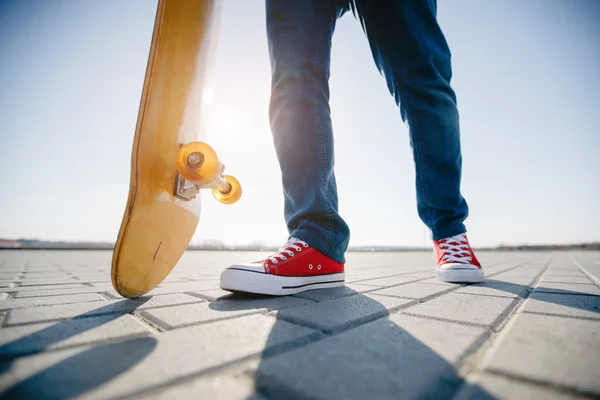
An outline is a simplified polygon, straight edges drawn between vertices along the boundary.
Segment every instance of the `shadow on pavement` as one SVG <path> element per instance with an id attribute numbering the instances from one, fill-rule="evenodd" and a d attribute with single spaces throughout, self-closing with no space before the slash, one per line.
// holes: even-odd
<path id="1" fill-rule="evenodd" d="M 283 345 L 293 327 L 294 313 L 288 314 L 283 310 L 278 312 L 276 322 L 267 340 L 260 364 L 254 374 L 256 391 L 268 399 L 371 399 L 450 398 L 465 382 L 458 374 L 455 365 L 443 357 L 458 359 L 461 353 L 483 332 L 481 328 L 458 326 L 458 331 L 468 339 L 461 339 L 459 345 L 447 339 L 435 346 L 435 350 L 395 322 L 389 319 L 389 313 L 384 305 L 362 294 L 352 294 L 353 305 L 360 304 L 360 308 L 353 308 L 348 301 L 334 302 L 339 309 L 330 308 L 331 320 L 327 315 L 320 318 L 327 325 L 331 321 L 340 321 L 339 325 L 331 325 L 332 329 L 325 329 L 321 338 L 316 341 Z M 428 333 L 427 329 L 444 323 L 405 316 L 403 321 L 408 323 L 407 329 L 415 329 L 426 336 L 430 345 L 439 336 L 444 334 L 442 328 Z M 489 394 L 474 385 L 471 392 L 478 398 L 493 398 Z M 213 310 L 228 311 L 217 301 L 210 304 Z M 224 296 L 229 299 L 241 298 L 237 295 Z M 336 289 L 323 289 L 335 293 Z M 335 314 L 344 316 L 340 320 Z M 329 336 L 330 331 L 337 334 Z"/>
<path id="2" fill-rule="evenodd" d="M 335 320 L 334 314 L 341 314 L 355 319 L 364 314 L 372 317 L 323 331 L 323 338 L 310 343 L 297 343 L 282 347 L 281 343 L 289 333 L 289 322 L 298 322 L 302 325 L 312 325 L 293 318 L 295 313 L 277 312 L 277 321 L 270 334 L 254 377 L 257 392 L 269 399 L 329 399 L 333 398 L 356 399 L 428 399 L 451 398 L 460 392 L 460 399 L 488 399 L 497 398 L 478 385 L 464 380 L 458 373 L 454 360 L 459 360 L 462 355 L 485 331 L 479 328 L 451 324 L 453 332 L 445 332 L 443 322 L 397 317 L 392 321 L 385 306 L 374 300 L 359 293 L 353 293 L 352 297 L 363 305 L 360 311 L 348 309 L 349 303 L 341 301 L 336 303 L 339 309 L 329 308 L 330 316 L 320 316 L 320 321 Z M 600 313 L 600 297 L 574 291 L 537 287 L 536 300 Z M 526 297 L 528 286 L 490 279 L 480 284 L 470 285 L 491 287 L 515 295 L 510 297 Z M 240 302 L 227 307 L 218 300 L 209 306 L 214 310 L 226 311 L 243 309 L 243 299 L 265 297 L 261 296 L 236 295 L 226 295 L 219 299 L 239 299 Z M 428 344 L 418 339 L 407 330 L 415 330 Z M 328 289 L 333 300 L 337 289 Z M 471 337 L 466 340 L 460 336 Z"/>
<path id="3" fill-rule="evenodd" d="M 151 337 L 142 337 L 138 338 L 117 339 L 112 343 L 101 344 L 44 369 L 31 377 L 1 392 L 0 398 L 70 398 L 86 392 L 116 377 L 132 367 L 152 352 L 156 345 L 156 339 Z M 44 351 L 54 344 L 69 339 L 107 323 L 132 312 L 149 300 L 150 296 L 133 300 L 125 300 L 102 307 L 63 321 L 0 346 L 0 374 L 7 372 L 13 364 L 16 358 Z"/>
<path id="4" fill-rule="evenodd" d="M 520 298 L 525 298 L 528 291 L 532 292 L 526 297 L 545 303 L 553 304 L 596 313 L 600 313 L 600 296 L 588 293 L 580 292 L 569 290 L 550 288 L 542 286 L 535 287 L 535 290 L 529 289 L 528 285 L 519 284 L 493 279 L 489 279 L 481 283 L 468 286 L 471 287 L 489 287 L 503 292 L 512 294 Z"/>
<path id="5" fill-rule="evenodd" d="M 495 397 L 475 384 L 468 383 L 458 374 L 457 364 L 465 352 L 486 334 L 484 328 L 399 315 L 391 315 L 382 303 L 345 287 L 320 291 L 327 297 L 352 300 L 330 302 L 327 308 L 328 315 L 319 315 L 319 323 L 325 323 L 319 337 L 297 339 L 291 332 L 301 328 L 296 324 L 315 327 L 309 320 L 312 310 L 299 306 L 279 311 L 254 376 L 256 391 L 269 399 L 407 399 L 450 398 L 460 391 L 462 398 L 486 399 Z M 98 345 L 47 367 L 0 393 L 1 398 L 69 398 L 84 394 L 122 374 L 147 357 L 158 344 L 154 337 L 132 337 Z M 16 358 L 46 350 L 55 344 L 75 337 L 132 312 L 148 301 L 147 297 L 110 304 L 60 322 L 0 346 L 0 373 L 8 373 Z M 543 303 L 550 303 L 596 313 L 600 312 L 600 296 L 567 290 L 538 287 L 530 296 Z M 212 310 L 226 312 L 254 308 L 245 299 L 271 298 L 267 296 L 227 295 L 208 305 Z M 470 285 L 494 288 L 518 298 L 528 294 L 529 286 L 491 279 L 480 284 Z M 240 335 L 253 334 L 240 328 Z M 225 298 L 239 300 L 224 302 Z"/>
<path id="6" fill-rule="evenodd" d="M 109 381 L 123 373 L 138 363 L 151 353 L 156 346 L 157 340 L 152 337 L 141 337 L 118 342 L 100 345 L 75 355 L 49 367 L 9 388 L 6 392 L 2 393 L 2 398 L 28 399 L 32 398 L 59 399 L 71 398 L 85 393 Z"/>

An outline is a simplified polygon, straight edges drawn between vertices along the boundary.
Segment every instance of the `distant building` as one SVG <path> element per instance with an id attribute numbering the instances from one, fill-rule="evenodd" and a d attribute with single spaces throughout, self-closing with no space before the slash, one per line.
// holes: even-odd
<path id="1" fill-rule="evenodd" d="M 0 248 L 20 248 L 21 246 L 20 242 L 15 240 L 6 240 L 0 239 Z"/>

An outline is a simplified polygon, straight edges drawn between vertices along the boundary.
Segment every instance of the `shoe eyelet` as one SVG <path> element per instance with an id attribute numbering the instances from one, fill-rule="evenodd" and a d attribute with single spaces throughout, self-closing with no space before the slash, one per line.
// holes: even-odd
<path id="1" fill-rule="evenodd" d="M 295 249 L 295 250 L 299 252 L 303 249 L 302 248 L 298 246 L 297 246 L 293 248 Z"/>
<path id="2" fill-rule="evenodd" d="M 303 246 L 304 247 L 306 248 L 310 246 L 306 243 L 304 243 Z"/>
<path id="3" fill-rule="evenodd" d="M 317 268 L 319 271 L 321 269 L 321 265 L 318 265 Z"/>
<path id="4" fill-rule="evenodd" d="M 275 264 L 278 264 L 278 261 L 276 260 L 271 263 Z"/>
<path id="5" fill-rule="evenodd" d="M 282 260 L 284 260 L 284 261 L 288 259 L 286 258 L 288 257 L 282 256 Z"/>
<path id="6" fill-rule="evenodd" d="M 311 264 L 309 264 L 309 269 L 313 269 L 313 265 Z"/>

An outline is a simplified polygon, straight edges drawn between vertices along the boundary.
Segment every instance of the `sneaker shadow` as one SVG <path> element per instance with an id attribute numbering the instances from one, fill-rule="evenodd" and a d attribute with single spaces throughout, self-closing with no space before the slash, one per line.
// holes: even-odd
<path id="1" fill-rule="evenodd" d="M 530 285 L 522 284 L 517 284 L 510 282 L 494 279 L 489 279 L 480 283 L 467 285 L 474 288 L 481 287 L 498 290 L 498 296 L 505 294 L 515 295 L 509 297 L 526 298 L 526 297 L 539 303 L 544 313 L 557 315 L 568 316 L 570 311 L 575 310 L 580 310 L 595 313 L 600 313 L 600 295 L 570 290 L 553 288 L 543 286 L 538 286 L 531 290 Z M 565 306 L 562 310 L 550 307 L 552 305 Z"/>
<path id="2" fill-rule="evenodd" d="M 110 342 L 101 343 L 91 348 L 43 369 L 32 376 L 0 392 L 0 398 L 38 398 L 61 399 L 75 397 L 85 393 L 113 379 L 134 366 L 150 354 L 156 346 L 157 340 L 152 337 L 139 335 L 141 337 L 131 337 L 111 340 Z M 8 373 L 17 358 L 49 350 L 53 345 L 70 339 L 117 319 L 134 311 L 151 298 L 146 297 L 133 300 L 125 300 L 92 310 L 9 342 L 0 346 L 0 374 Z M 65 348 L 84 344 L 73 342 Z"/>
<path id="3" fill-rule="evenodd" d="M 458 375 L 457 366 L 463 354 L 484 332 L 482 328 L 417 318 L 398 314 L 392 316 L 384 305 L 370 297 L 345 288 L 319 290 L 331 296 L 331 301 L 301 305 L 277 311 L 275 324 L 270 332 L 259 366 L 253 373 L 256 392 L 269 399 L 349 399 L 448 398 L 456 394 L 466 381 Z M 468 394 L 470 398 L 494 398 L 481 388 L 471 384 Z M 240 298 L 240 302 L 234 306 L 238 311 L 248 296 L 240 297 L 235 294 L 223 297 L 230 299 Z M 213 310 L 227 311 L 218 300 L 210 305 Z M 294 331 L 305 331 L 306 335 L 299 339 L 289 339 Z M 278 298 L 271 298 L 275 307 Z M 271 297 L 254 296 L 263 300 Z M 344 297 L 336 298 L 343 290 Z"/>

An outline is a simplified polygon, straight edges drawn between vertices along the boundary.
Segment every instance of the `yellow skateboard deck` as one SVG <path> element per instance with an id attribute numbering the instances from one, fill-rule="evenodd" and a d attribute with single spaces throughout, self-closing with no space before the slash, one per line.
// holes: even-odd
<path id="1" fill-rule="evenodd" d="M 218 0 L 159 0 L 132 151 L 129 196 L 113 254 L 112 269 L 113 287 L 124 297 L 133 298 L 147 293 L 163 281 L 176 265 L 187 248 L 199 221 L 201 209 L 200 188 L 211 188 L 216 199 L 224 203 L 234 203 L 241 195 L 241 188 L 235 178 L 222 175 L 223 167 L 211 147 L 201 142 L 205 137 L 206 124 L 212 93 L 214 54 L 216 47 L 219 9 Z"/>

